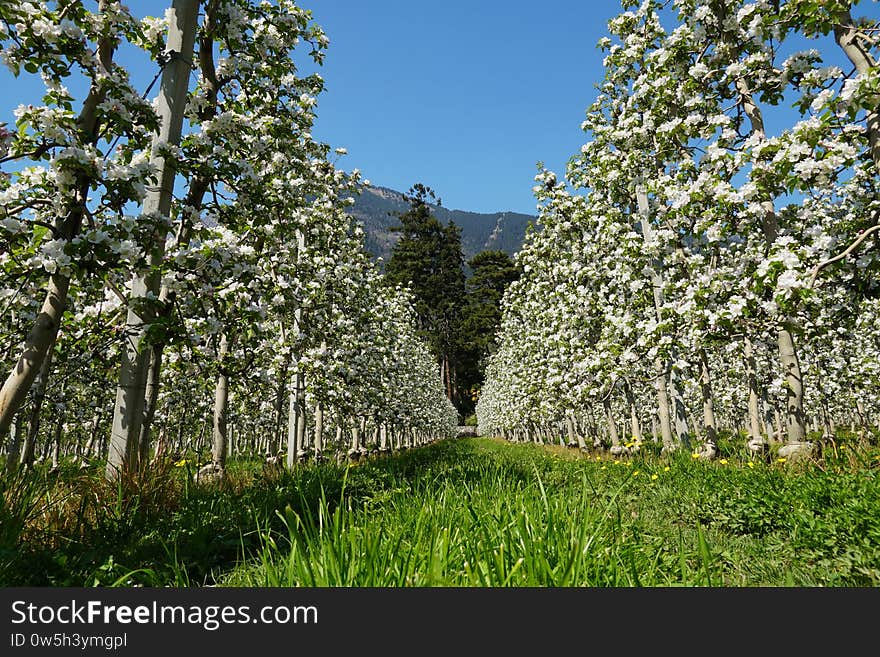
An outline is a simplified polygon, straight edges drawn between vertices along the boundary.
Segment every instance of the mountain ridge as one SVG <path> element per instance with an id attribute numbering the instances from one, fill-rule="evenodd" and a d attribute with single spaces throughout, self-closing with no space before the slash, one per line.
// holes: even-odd
<path id="1" fill-rule="evenodd" d="M 434 216 L 445 225 L 452 221 L 461 229 L 462 251 L 466 262 L 483 250 L 502 250 L 512 256 L 522 247 L 528 224 L 536 222 L 537 216 L 509 211 L 482 213 L 456 209 L 452 210 L 436 204 L 429 204 Z M 360 194 L 353 194 L 354 204 L 349 207 L 348 214 L 363 225 L 367 251 L 375 257 L 387 261 L 399 236 L 390 228 L 399 224 L 397 216 L 407 210 L 409 206 L 404 193 L 390 188 L 376 185 L 365 185 L 360 188 Z"/>

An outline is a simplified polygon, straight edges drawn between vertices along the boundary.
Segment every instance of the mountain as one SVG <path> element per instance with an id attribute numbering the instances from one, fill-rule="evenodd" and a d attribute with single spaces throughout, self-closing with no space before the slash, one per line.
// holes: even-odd
<path id="1" fill-rule="evenodd" d="M 479 213 L 448 209 L 442 206 L 430 205 L 434 216 L 445 225 L 452 221 L 461 228 L 462 250 L 466 261 L 482 250 L 501 250 L 513 255 L 522 245 L 528 223 L 537 221 L 535 216 L 512 212 Z M 381 186 L 362 186 L 360 195 L 354 195 L 355 202 L 347 213 L 363 224 L 366 235 L 366 248 L 373 255 L 388 260 L 398 235 L 389 229 L 398 224 L 397 213 L 404 213 L 410 207 L 403 193 Z"/>

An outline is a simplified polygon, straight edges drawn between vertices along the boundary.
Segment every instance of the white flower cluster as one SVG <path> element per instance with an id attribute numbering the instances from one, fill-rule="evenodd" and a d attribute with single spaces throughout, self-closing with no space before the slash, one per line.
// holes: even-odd
<path id="1" fill-rule="evenodd" d="M 856 406 L 865 418 L 878 412 L 876 366 L 852 368 L 860 348 L 876 354 L 876 332 L 854 337 L 855 327 L 876 326 L 876 304 L 862 296 L 877 287 L 870 277 L 880 263 L 871 249 L 828 268 L 827 262 L 876 220 L 877 144 L 860 125 L 876 106 L 867 80 L 876 77 L 876 66 L 847 80 L 839 67 L 823 66 L 818 51 L 799 52 L 780 63 L 768 40 L 810 33 L 814 26 L 839 20 L 817 5 L 808 17 L 787 6 L 781 22 L 775 2 L 711 3 L 704 0 L 677 0 L 680 24 L 669 34 L 660 26 L 658 3 L 647 2 L 608 23 L 614 40 L 604 38 L 606 79 L 583 124 L 588 139 L 571 161 L 564 182 L 546 170 L 537 175 L 534 190 L 540 204 L 540 230 L 531 233 L 518 257 L 525 276 L 505 293 L 499 351 L 491 357 L 477 411 L 481 431 L 517 439 L 609 442 L 618 446 L 652 426 L 653 436 L 681 432 L 704 437 L 708 407 L 717 426 L 735 430 L 752 418 L 766 437 L 792 421 L 822 423 L 822 416 L 848 418 Z M 775 135 L 768 134 L 763 115 L 798 98 L 802 119 Z M 795 392 L 791 371 L 801 361 Z M 785 419 L 794 407 L 803 416 Z"/>

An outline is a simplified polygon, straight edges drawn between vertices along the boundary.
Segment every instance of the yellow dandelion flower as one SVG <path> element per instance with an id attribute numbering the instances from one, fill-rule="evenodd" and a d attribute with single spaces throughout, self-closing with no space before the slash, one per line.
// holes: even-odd
<path id="1" fill-rule="evenodd" d="M 783 463 L 787 460 L 786 459 L 785 457 L 779 457 L 776 462 Z"/>
<path id="2" fill-rule="evenodd" d="M 601 468 L 601 470 L 606 470 L 607 468 L 607 466 L 603 465 Z"/>
<path id="3" fill-rule="evenodd" d="M 728 460 L 723 458 L 718 462 L 723 465 L 724 465 L 728 464 Z"/>
<path id="4" fill-rule="evenodd" d="M 691 454 L 692 459 L 697 459 L 700 457 L 699 453 L 695 453 L 697 452 Z"/>
<path id="5" fill-rule="evenodd" d="M 176 467 L 183 467 L 187 464 L 187 460 L 186 459 L 182 459 L 174 463 L 175 468 Z"/>
<path id="6" fill-rule="evenodd" d="M 753 468 L 755 466 L 754 462 L 750 461 L 747 463 L 748 467 Z"/>
<path id="7" fill-rule="evenodd" d="M 655 473 L 651 475 L 651 480 L 655 480 L 658 479 L 658 475 Z"/>
<path id="8" fill-rule="evenodd" d="M 633 473 L 633 476 L 637 476 L 638 475 L 640 471 L 639 470 L 635 470 Z"/>
<path id="9" fill-rule="evenodd" d="M 668 472 L 670 471 L 670 467 L 669 466 L 665 466 L 664 468 L 664 472 Z"/>

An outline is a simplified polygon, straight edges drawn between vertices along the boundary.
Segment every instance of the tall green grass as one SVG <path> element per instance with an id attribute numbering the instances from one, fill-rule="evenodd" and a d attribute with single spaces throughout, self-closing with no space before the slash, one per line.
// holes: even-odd
<path id="1" fill-rule="evenodd" d="M 407 454 L 381 470 L 384 482 L 367 497 L 341 490 L 336 500 L 323 496 L 316 505 L 278 510 L 284 533 L 262 528 L 259 545 L 246 562 L 221 579 L 221 584 L 256 586 L 756 586 L 873 586 L 880 583 L 880 495 L 875 470 L 848 473 L 745 461 L 707 464 L 685 456 L 667 460 L 651 455 L 630 461 L 560 459 L 537 447 L 468 439 L 438 444 L 417 454 Z M 357 474 L 369 480 L 377 464 Z"/>
<path id="2" fill-rule="evenodd" d="M 306 464 L 288 473 L 263 473 L 257 462 L 229 462 L 229 479 L 224 486 L 194 486 L 187 468 L 169 468 L 121 488 L 104 484 L 100 473 L 68 468 L 52 478 L 38 472 L 25 480 L 4 482 L 0 522 L 0 579 L 1 585 L 72 586 L 519 586 L 655 587 L 660 586 L 880 586 L 880 451 L 874 444 L 844 440 L 811 463 L 753 462 L 739 448 L 741 441 L 722 443 L 724 459 L 705 464 L 684 453 L 664 458 L 650 444 L 632 459 L 611 459 L 599 453 L 586 457 L 578 451 L 471 438 L 443 441 L 426 447 L 373 458 L 356 465 Z"/>

